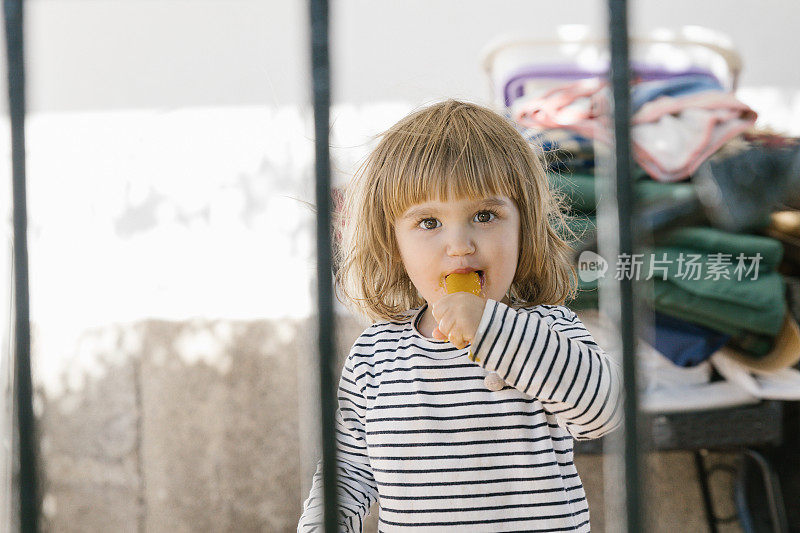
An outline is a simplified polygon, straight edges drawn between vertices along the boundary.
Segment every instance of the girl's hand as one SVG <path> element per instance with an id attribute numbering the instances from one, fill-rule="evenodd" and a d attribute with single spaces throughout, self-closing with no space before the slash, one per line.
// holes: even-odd
<path id="1" fill-rule="evenodd" d="M 433 332 L 433 337 L 440 340 L 448 340 L 455 346 L 460 349 L 469 345 L 474 338 L 482 317 L 486 301 L 485 299 L 470 293 L 460 292 L 444 296 L 431 306 L 431 312 L 438 325 Z"/>

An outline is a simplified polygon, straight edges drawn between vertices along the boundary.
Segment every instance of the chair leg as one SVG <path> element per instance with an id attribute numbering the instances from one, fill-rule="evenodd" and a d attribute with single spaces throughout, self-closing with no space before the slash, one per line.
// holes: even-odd
<path id="1" fill-rule="evenodd" d="M 703 499 L 706 520 L 711 533 L 718 533 L 717 520 L 714 512 L 709 489 L 707 475 L 701 450 L 694 450 L 695 463 L 698 479 L 700 486 Z"/>

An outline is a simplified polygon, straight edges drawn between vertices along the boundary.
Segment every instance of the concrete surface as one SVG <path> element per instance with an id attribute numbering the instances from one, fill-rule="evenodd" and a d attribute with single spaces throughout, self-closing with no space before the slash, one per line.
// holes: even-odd
<path id="1" fill-rule="evenodd" d="M 43 462 L 44 530 L 62 532 L 102 532 L 293 531 L 308 490 L 319 449 L 314 432 L 317 420 L 312 412 L 317 400 L 313 355 L 314 327 L 309 321 L 279 322 L 198 321 L 182 322 L 149 321 L 85 332 L 83 341 L 104 338 L 105 342 L 83 343 L 95 347 L 92 354 L 84 348 L 77 357 L 94 358 L 97 366 L 81 380 L 72 380 L 58 397 L 40 396 L 39 408 Z M 706 532 L 692 455 L 682 452 L 649 454 L 646 460 L 649 485 L 646 504 L 652 532 Z M 599 456 L 580 456 L 575 459 L 590 501 L 593 531 L 607 531 L 604 519 L 602 460 Z M 733 513 L 731 477 L 720 469 L 710 477 L 718 513 L 725 515 Z M 350 320 L 340 323 L 339 358 L 343 357 L 355 337 L 362 331 L 363 323 Z M 709 454 L 708 466 L 718 463 L 733 464 L 735 457 L 727 454 Z M 719 527 L 722 533 L 742 531 L 735 523 Z M 365 531 L 376 531 L 376 508 Z"/>
<path id="2" fill-rule="evenodd" d="M 87 379 L 83 387 L 56 398 L 42 398 L 41 422 L 44 498 L 43 510 L 45 530 L 62 532 L 189 531 L 288 531 L 296 527 L 300 494 L 296 354 L 299 324 L 242 323 L 197 321 L 185 323 L 151 322 L 114 328 L 120 346 L 124 336 L 138 336 L 139 351 L 128 354 L 123 363 L 103 368 L 98 379 Z M 108 331 L 94 331 L 86 336 L 108 335 Z M 103 354 L 93 354 L 101 361 L 111 358 Z"/>

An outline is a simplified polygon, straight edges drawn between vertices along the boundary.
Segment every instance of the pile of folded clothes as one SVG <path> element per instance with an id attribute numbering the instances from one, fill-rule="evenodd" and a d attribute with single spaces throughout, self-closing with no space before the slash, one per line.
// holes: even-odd
<path id="1" fill-rule="evenodd" d="M 694 73 L 635 83 L 631 89 L 632 106 L 631 133 L 633 156 L 638 165 L 657 181 L 672 182 L 689 178 L 699 165 L 725 144 L 753 127 L 757 117 L 755 112 L 722 87 L 711 73 Z M 584 162 L 593 140 L 610 146 L 609 109 L 610 92 L 607 82 L 600 78 L 589 78 L 533 89 L 513 102 L 509 111 L 514 122 L 528 130 L 532 140 L 544 131 L 561 131 L 560 135 L 552 138 L 545 134 L 541 140 L 547 148 L 569 153 L 576 144 L 579 161 Z"/>
<path id="2" fill-rule="evenodd" d="M 638 278 L 651 280 L 654 288 L 643 295 L 655 310 L 656 327 L 658 331 L 676 330 L 677 324 L 682 323 L 685 330 L 699 335 L 698 343 L 707 346 L 699 353 L 686 352 L 680 343 L 661 343 L 666 351 L 673 353 L 672 361 L 682 366 L 691 366 L 707 358 L 722 344 L 728 342 L 756 356 L 769 352 L 780 329 L 787 310 L 784 279 L 778 269 L 783 257 L 783 248 L 779 240 L 759 235 L 736 234 L 701 225 L 675 229 L 657 237 L 651 249 L 642 252 L 637 272 Z M 550 179 L 554 188 L 563 192 L 572 209 L 569 225 L 576 235 L 581 236 L 596 225 L 593 177 L 576 173 L 569 177 L 551 172 Z M 677 200 L 691 193 L 691 184 L 664 184 L 643 178 L 636 181 L 637 196 L 643 201 L 671 197 Z M 579 294 L 569 305 L 577 309 L 597 307 L 598 281 L 579 278 Z M 616 275 L 619 264 L 608 264 L 607 275 Z"/>
<path id="3" fill-rule="evenodd" d="M 655 341 L 653 346 L 678 366 L 689 367 L 701 364 L 724 346 L 754 362 L 772 355 L 782 336 L 798 336 L 797 315 L 787 303 L 788 292 L 785 274 L 800 265 L 800 219 L 779 223 L 768 216 L 735 233 L 707 225 L 684 226 L 655 235 L 652 246 L 637 258 L 618 258 L 608 262 L 606 276 L 632 271 L 620 267 L 619 260 L 638 261 L 638 279 L 650 279 L 653 287 L 642 294 L 654 310 Z M 690 72 L 635 78 L 631 89 L 633 154 L 635 165 L 635 193 L 640 203 L 681 201 L 698 196 L 694 176 L 705 162 L 725 158 L 781 136 L 758 134 L 754 129 L 756 113 L 724 89 L 710 72 L 695 69 Z M 526 137 L 546 152 L 552 187 L 563 194 L 570 209 L 569 227 L 578 237 L 575 247 L 596 225 L 596 211 L 599 200 L 595 180 L 595 154 L 610 147 L 608 85 L 601 77 L 534 83 L 517 89 L 506 110 Z M 579 296 L 567 304 L 579 310 L 597 308 L 598 279 L 579 279 Z M 768 176 L 758 175 L 749 186 L 769 190 Z M 783 251 L 787 241 L 795 247 L 790 254 Z"/>

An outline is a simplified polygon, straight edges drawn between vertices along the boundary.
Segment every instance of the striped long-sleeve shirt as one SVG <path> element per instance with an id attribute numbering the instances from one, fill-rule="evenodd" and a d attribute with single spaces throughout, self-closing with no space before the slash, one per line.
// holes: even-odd
<path id="1" fill-rule="evenodd" d="M 424 306 L 405 321 L 374 323 L 358 338 L 345 362 L 338 392 L 337 433 L 340 530 L 358 533 L 372 502 L 380 502 L 379 531 L 414 529 L 418 531 L 589 531 L 589 511 L 584 490 L 573 461 L 573 439 L 595 439 L 617 428 L 622 417 L 621 368 L 600 349 L 573 311 L 564 306 L 544 305 L 518 310 L 488 299 L 472 347 L 475 363 L 468 356 L 469 349 L 456 349 L 451 343 L 423 337 L 417 328 Z M 322 521 L 322 481 L 319 467 L 297 531 L 315 531 Z M 483 380 L 494 371 L 507 383 L 501 390 L 490 391 Z"/>

